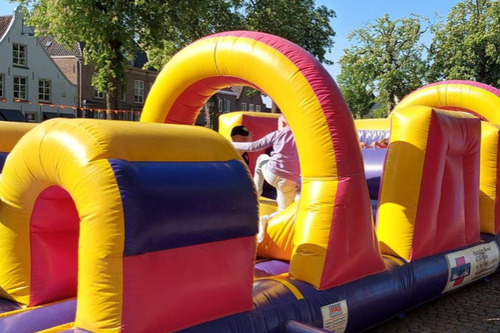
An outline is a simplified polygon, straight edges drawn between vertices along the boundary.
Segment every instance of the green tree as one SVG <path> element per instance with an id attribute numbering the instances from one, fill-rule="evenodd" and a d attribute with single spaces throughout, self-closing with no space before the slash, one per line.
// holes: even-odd
<path id="1" fill-rule="evenodd" d="M 323 6 L 316 7 L 313 0 L 248 0 L 243 3 L 245 11 L 245 19 L 246 29 L 260 31 L 279 36 L 293 42 L 306 50 L 322 63 L 329 64 L 333 63 L 326 58 L 326 54 L 332 50 L 334 43 L 333 38 L 336 34 L 330 24 L 330 19 L 335 18 L 335 12 Z M 277 112 L 277 105 L 272 101 L 272 112 Z M 249 93 L 255 93 L 256 91 L 252 89 Z"/>
<path id="2" fill-rule="evenodd" d="M 343 55 L 339 60 L 341 71 L 339 78 L 339 85 L 355 115 L 366 116 L 368 111 L 365 107 L 378 103 L 385 106 L 386 113 L 390 112 L 398 101 L 407 94 L 424 84 L 427 67 L 427 63 L 424 56 L 425 52 L 425 46 L 421 41 L 422 35 L 426 32 L 429 21 L 425 18 L 414 15 L 392 21 L 387 13 L 373 24 L 369 23 L 365 27 L 357 29 L 349 33 L 348 40 L 352 42 L 352 46 L 345 50 Z M 368 101 L 371 95 L 371 102 Z"/>
<path id="3" fill-rule="evenodd" d="M 246 25 L 249 30 L 256 30 L 276 35 L 293 42 L 307 50 L 321 62 L 327 64 L 333 63 L 326 58 L 326 54 L 331 50 L 334 44 L 333 39 L 335 33 L 330 24 L 330 19 L 335 18 L 335 12 L 323 6 L 315 7 L 314 0 L 249 0 L 244 2 L 246 17 Z"/>
<path id="4" fill-rule="evenodd" d="M 151 52 L 152 64 L 156 64 L 186 44 L 208 33 L 231 26 L 241 26 L 240 14 L 234 11 L 240 0 L 192 0 L 184 1 L 170 0 L 158 1 L 138 0 L 122 1 L 100 0 L 17 0 L 25 9 L 28 24 L 34 26 L 37 34 L 51 36 L 70 49 L 75 43 L 84 43 L 84 61 L 95 66 L 96 73 L 92 83 L 100 92 L 106 92 L 108 109 L 120 108 L 122 90 L 125 83 L 125 67 L 128 59 L 133 58 L 139 48 Z"/>
<path id="5" fill-rule="evenodd" d="M 372 90 L 370 82 L 372 79 L 371 73 L 365 70 L 366 67 L 360 59 L 362 58 L 352 54 L 349 58 L 351 62 L 347 65 L 342 65 L 341 73 L 337 77 L 337 83 L 354 117 L 358 118 L 362 118 L 366 116 L 375 103 L 375 96 Z M 349 50 L 345 50 L 346 54 L 350 51 Z M 343 60 L 341 59 L 341 65 Z"/>
<path id="6" fill-rule="evenodd" d="M 60 43 L 69 48 L 76 43 L 85 43 L 84 57 L 85 63 L 94 65 L 97 73 L 93 80 L 93 84 L 99 91 L 107 93 L 107 109 L 120 108 L 122 91 L 125 81 L 125 67 L 128 59 L 132 58 L 139 49 L 147 52 L 149 60 L 147 65 L 159 69 L 180 49 L 199 38 L 220 31 L 243 29 L 264 31 L 284 37 L 302 46 L 322 62 L 328 63 L 325 54 L 332 48 L 334 32 L 328 20 L 334 16 L 334 12 L 323 6 L 316 8 L 313 0 L 164 0 L 136 0 L 122 1 L 100 0 L 17 0 L 25 8 L 28 24 L 34 26 L 37 34 L 52 36 Z"/>
<path id="7" fill-rule="evenodd" d="M 429 81 L 436 81 L 446 79 L 461 79 L 474 80 L 495 86 L 500 87 L 500 5 L 499 1 L 483 0 L 464 0 L 453 7 L 447 18 L 446 23 L 441 23 L 433 27 L 434 37 L 429 52 L 429 58 L 431 62 L 429 77 Z"/>

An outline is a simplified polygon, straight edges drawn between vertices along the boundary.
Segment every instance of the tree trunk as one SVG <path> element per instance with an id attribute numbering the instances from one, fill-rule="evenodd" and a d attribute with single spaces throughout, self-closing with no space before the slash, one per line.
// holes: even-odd
<path id="1" fill-rule="evenodd" d="M 111 91 L 107 92 L 106 97 L 107 119 L 118 119 L 118 113 L 122 108 L 122 92 L 121 83 L 119 79 L 115 78 L 112 82 L 114 89 Z"/>
<path id="2" fill-rule="evenodd" d="M 107 110 L 108 110 L 107 119 L 118 119 L 118 110 L 122 110 L 122 85 L 124 73 L 124 65 L 123 63 L 124 57 L 121 50 L 122 44 L 119 39 L 112 39 L 108 42 L 113 52 L 113 54 L 107 77 L 108 81 L 108 86 L 106 98 Z M 117 37 L 120 34 L 116 33 Z"/>

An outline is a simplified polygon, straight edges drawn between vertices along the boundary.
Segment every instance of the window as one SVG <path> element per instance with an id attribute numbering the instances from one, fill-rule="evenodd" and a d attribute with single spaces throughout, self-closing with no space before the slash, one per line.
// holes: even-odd
<path id="1" fill-rule="evenodd" d="M 25 66 L 27 65 L 26 56 L 26 47 L 25 45 L 17 44 L 13 44 L 13 64 L 19 66 Z"/>
<path id="2" fill-rule="evenodd" d="M 223 99 L 219 99 L 218 102 L 218 112 L 221 113 L 222 113 L 223 109 L 223 105 L 224 103 Z"/>
<path id="3" fill-rule="evenodd" d="M 254 104 L 250 103 L 249 106 L 249 111 L 254 111 L 255 109 L 254 108 Z"/>
<path id="4" fill-rule="evenodd" d="M 224 112 L 230 112 L 230 100 L 224 100 Z"/>
<path id="5" fill-rule="evenodd" d="M 39 101 L 44 102 L 50 102 L 51 100 L 51 81 L 49 80 L 43 79 L 39 79 L 38 96 Z"/>
<path id="6" fill-rule="evenodd" d="M 247 104 L 246 102 L 242 102 L 241 105 L 241 111 L 247 111 Z"/>
<path id="7" fill-rule="evenodd" d="M 144 101 L 144 81 L 136 80 L 134 82 L 134 102 L 137 103 L 143 103 Z"/>
<path id="8" fill-rule="evenodd" d="M 96 87 L 93 87 L 93 97 L 99 99 L 103 99 L 105 98 L 105 94 L 104 92 L 100 92 Z M 92 79 L 92 84 L 94 84 L 98 79 L 98 74 L 96 73 L 94 73 Z"/>
<path id="9" fill-rule="evenodd" d="M 12 79 L 14 79 L 14 99 L 25 100 L 27 99 L 27 78 L 25 77 L 18 77 L 16 76 Z"/>
<path id="10" fill-rule="evenodd" d="M 25 112 L 25 116 L 29 123 L 30 122 L 37 122 L 37 113 L 35 112 Z"/>
<path id="11" fill-rule="evenodd" d="M 104 94 L 105 96 L 104 92 L 100 92 L 96 89 L 94 87 L 93 93 L 93 97 L 96 98 L 100 99 L 104 99 Z"/>
<path id="12" fill-rule="evenodd" d="M 0 98 L 3 98 L 4 96 L 4 75 L 2 74 L 0 74 Z"/>
<path id="13" fill-rule="evenodd" d="M 126 92 L 122 92 L 122 102 L 126 102 Z"/>
<path id="14" fill-rule="evenodd" d="M 256 110 L 257 112 L 261 112 L 261 105 L 256 105 Z"/>

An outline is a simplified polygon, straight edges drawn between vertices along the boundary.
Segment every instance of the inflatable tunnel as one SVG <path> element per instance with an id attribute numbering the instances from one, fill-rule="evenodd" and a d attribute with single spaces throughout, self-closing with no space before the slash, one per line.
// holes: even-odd
<path id="1" fill-rule="evenodd" d="M 75 326 L 94 332 L 125 327 L 131 332 L 164 330 L 173 331 L 187 325 L 250 309 L 252 305 L 253 260 L 255 253 L 255 235 L 257 231 L 257 204 L 253 184 L 241 159 L 227 140 L 207 129 L 194 127 L 90 120 L 72 120 L 54 119 L 39 125 L 23 137 L 10 154 L 2 174 L 0 213 L 0 249 L 3 259 L 0 263 L 1 296 L 26 306 L 33 307 L 77 296 Z M 15 321 L 18 314 L 0 318 L 0 324 Z M 225 258 L 217 265 L 210 264 L 215 258 Z M 167 313 L 158 311 L 165 308 L 176 309 Z M 189 310 L 197 307 L 196 314 Z"/>

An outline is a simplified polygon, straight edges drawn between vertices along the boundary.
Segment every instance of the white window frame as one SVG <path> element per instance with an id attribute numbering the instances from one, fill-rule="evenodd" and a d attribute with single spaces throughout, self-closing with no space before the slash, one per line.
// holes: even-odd
<path id="1" fill-rule="evenodd" d="M 255 111 L 254 105 L 255 104 L 251 103 L 249 105 L 249 111 Z"/>
<path id="2" fill-rule="evenodd" d="M 14 43 L 13 42 L 12 51 L 13 66 L 19 66 L 26 67 L 27 65 L 27 46 L 22 44 Z"/>
<path id="3" fill-rule="evenodd" d="M 5 78 L 4 74 L 0 74 L 0 98 L 4 98 L 4 89 L 5 85 L 4 78 Z"/>
<path id="4" fill-rule="evenodd" d="M 140 80 L 134 80 L 134 103 L 140 103 L 140 104 L 144 103 L 144 81 Z"/>
<path id="5" fill-rule="evenodd" d="M 103 99 L 105 98 L 105 94 L 104 92 L 100 92 L 95 88 L 93 88 L 93 97 L 99 99 Z"/>
<path id="6" fill-rule="evenodd" d="M 224 102 L 224 112 L 226 113 L 230 112 L 231 108 L 230 103 L 231 105 L 230 100 L 225 99 Z"/>
<path id="7" fill-rule="evenodd" d="M 241 111 L 247 111 L 247 104 L 246 102 L 242 102 L 241 105 Z"/>
<path id="8" fill-rule="evenodd" d="M 14 75 L 13 80 L 14 85 L 13 90 L 14 99 L 23 100 L 27 100 L 27 94 L 28 88 L 27 90 L 28 79 L 27 77 L 19 76 L 15 76 Z M 16 84 L 16 80 L 18 81 Z M 25 82 L 20 82 L 23 81 Z"/>
<path id="9" fill-rule="evenodd" d="M 100 92 L 97 88 L 93 87 L 93 98 L 99 99 L 103 99 L 105 98 L 105 94 L 104 92 Z M 93 74 L 93 78 L 92 82 L 93 81 L 95 77 L 96 78 L 98 74 L 96 73 Z"/>
<path id="10" fill-rule="evenodd" d="M 222 113 L 223 109 L 224 103 L 223 99 L 219 99 L 218 102 L 218 112 L 221 113 Z"/>
<path id="11" fill-rule="evenodd" d="M 38 88 L 38 98 L 39 102 L 46 102 L 50 103 L 51 101 L 51 81 L 47 79 L 39 79 Z"/>
<path id="12" fill-rule="evenodd" d="M 260 103 L 259 105 L 256 105 L 256 110 L 257 112 L 261 112 L 262 111 Z"/>

